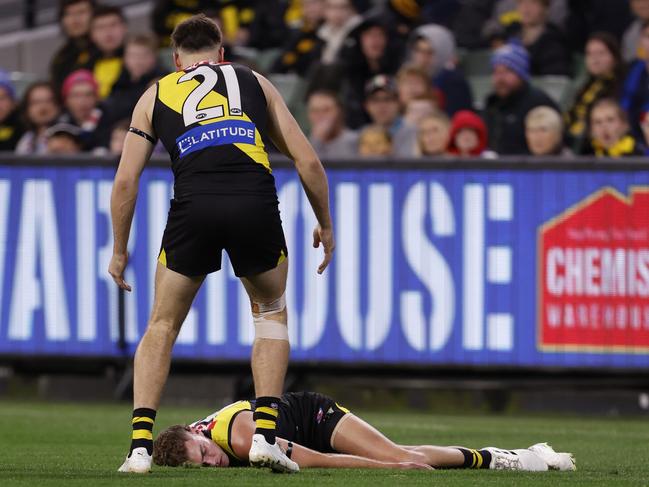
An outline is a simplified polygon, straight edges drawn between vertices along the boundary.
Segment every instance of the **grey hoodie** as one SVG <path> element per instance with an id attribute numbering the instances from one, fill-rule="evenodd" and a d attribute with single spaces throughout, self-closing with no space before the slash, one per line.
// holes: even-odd
<path id="1" fill-rule="evenodd" d="M 456 61 L 456 45 L 454 37 L 450 30 L 440 25 L 434 24 L 426 24 L 415 29 L 410 35 L 408 51 L 409 53 L 409 61 L 412 56 L 412 49 L 417 38 L 423 38 L 427 40 L 435 53 L 433 66 L 430 73 L 431 78 L 435 77 L 442 69 L 447 68 L 454 69 Z"/>

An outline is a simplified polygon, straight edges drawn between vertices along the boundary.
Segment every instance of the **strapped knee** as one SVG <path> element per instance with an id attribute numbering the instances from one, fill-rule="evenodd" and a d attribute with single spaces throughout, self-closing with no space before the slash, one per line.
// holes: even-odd
<path id="1" fill-rule="evenodd" d="M 269 303 L 261 303 L 254 301 L 252 303 L 253 319 L 255 327 L 255 339 L 271 339 L 289 341 L 287 324 L 273 316 L 285 310 L 286 306 L 285 296 L 283 293 L 282 296 L 276 300 Z"/>

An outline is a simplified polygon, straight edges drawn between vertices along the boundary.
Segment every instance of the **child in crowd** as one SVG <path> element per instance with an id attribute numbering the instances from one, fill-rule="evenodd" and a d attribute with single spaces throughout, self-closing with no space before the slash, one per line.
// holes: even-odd
<path id="1" fill-rule="evenodd" d="M 78 154 L 82 151 L 81 129 L 75 125 L 64 123 L 58 123 L 45 131 L 46 145 L 46 154 L 51 155 L 67 155 Z"/>
<path id="2" fill-rule="evenodd" d="M 15 152 L 19 154 L 43 154 L 46 150 L 47 141 L 45 136 L 45 132 L 49 126 L 53 124 L 60 115 L 60 107 L 54 87 L 49 82 L 38 82 L 31 85 L 24 94 L 20 110 L 24 118 L 25 125 L 28 130 L 23 135 L 17 144 Z"/>
<path id="3" fill-rule="evenodd" d="M 112 155 L 121 155 L 123 148 L 124 142 L 130 126 L 130 119 L 123 119 L 118 122 L 113 126 L 110 139 L 109 148 L 109 153 Z"/>
<path id="4" fill-rule="evenodd" d="M 629 126 L 626 112 L 622 108 L 618 102 L 613 99 L 608 98 L 604 98 L 595 103 L 591 111 L 589 120 L 591 141 L 594 153 L 597 157 L 610 157 L 639 156 L 644 155 L 645 149 L 633 136 L 629 134 Z"/>
<path id="5" fill-rule="evenodd" d="M 439 110 L 435 110 L 432 114 L 426 116 L 418 123 L 417 138 L 417 155 L 422 156 L 441 156 L 446 155 L 446 151 L 449 143 L 450 127 L 450 121 L 447 115 L 443 112 Z"/>
<path id="6" fill-rule="evenodd" d="M 571 151 L 563 146 L 563 123 L 560 114 L 552 108 L 547 106 L 540 106 L 530 111 L 527 115 L 525 120 L 526 136 L 527 143 L 531 154 L 537 156 L 549 156 L 553 155 L 568 156 L 573 155 Z"/>
<path id="7" fill-rule="evenodd" d="M 468 110 L 460 110 L 453 117 L 451 123 L 448 151 L 451 154 L 463 157 L 488 157 L 496 155 L 490 151 L 487 151 L 487 127 L 481 118 L 473 112 Z"/>
<path id="8" fill-rule="evenodd" d="M 393 138 L 393 151 L 395 156 L 404 157 L 414 157 L 418 156 L 417 143 L 418 136 L 417 133 L 419 124 L 423 118 L 434 113 L 438 110 L 437 100 L 430 94 L 425 94 L 416 96 L 408 101 L 405 110 L 402 123 Z"/>
<path id="9" fill-rule="evenodd" d="M 362 157 L 387 156 L 391 155 L 392 151 L 392 144 L 390 134 L 384 127 L 377 125 L 370 125 L 361 130 L 359 137 L 359 149 L 358 154 Z"/>

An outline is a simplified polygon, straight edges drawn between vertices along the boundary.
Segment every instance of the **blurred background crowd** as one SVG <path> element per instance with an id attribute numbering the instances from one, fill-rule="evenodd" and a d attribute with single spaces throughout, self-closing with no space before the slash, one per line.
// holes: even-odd
<path id="1" fill-rule="evenodd" d="M 499 155 L 530 155 L 565 157 L 591 155 L 606 157 L 643 156 L 649 149 L 649 0 L 156 0 L 150 19 L 150 27 L 131 32 L 123 9 L 109 1 L 61 0 L 58 9 L 62 44 L 50 62 L 48 79 L 19 84 L 7 69 L 0 70 L 0 150 L 26 154 L 120 153 L 132 110 L 143 90 L 173 69 L 168 37 L 176 24 L 201 11 L 221 24 L 225 40 L 225 60 L 247 64 L 274 81 L 322 158 L 495 157 Z"/>

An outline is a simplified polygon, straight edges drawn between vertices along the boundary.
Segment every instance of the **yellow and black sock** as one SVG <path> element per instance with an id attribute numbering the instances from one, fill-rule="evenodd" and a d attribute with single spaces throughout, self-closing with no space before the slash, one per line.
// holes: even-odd
<path id="1" fill-rule="evenodd" d="M 459 468 L 485 469 L 489 469 L 492 457 L 490 452 L 486 449 L 481 450 L 458 448 L 464 456 L 464 463 Z"/>
<path id="2" fill-rule="evenodd" d="M 255 434 L 262 434 L 269 444 L 274 444 L 275 440 L 276 424 L 279 412 L 278 409 L 279 398 L 273 397 L 258 397 L 255 402 L 255 409 L 253 415 L 253 419 L 256 425 Z"/>
<path id="3" fill-rule="evenodd" d="M 135 448 L 144 447 L 146 448 L 149 455 L 152 455 L 153 447 L 153 439 L 152 432 L 156 414 L 155 410 L 147 408 L 138 408 L 133 410 L 132 427 L 132 440 L 129 455 Z"/>

